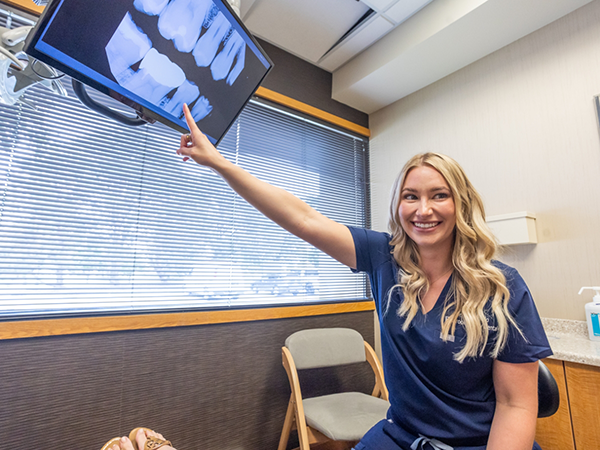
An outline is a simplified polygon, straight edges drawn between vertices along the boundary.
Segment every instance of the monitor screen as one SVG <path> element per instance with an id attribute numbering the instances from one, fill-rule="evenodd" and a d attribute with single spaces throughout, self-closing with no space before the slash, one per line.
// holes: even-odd
<path id="1" fill-rule="evenodd" d="M 26 53 L 135 109 L 141 117 L 157 120 L 181 132 L 188 132 L 183 113 L 183 104 L 187 103 L 199 127 L 216 146 L 220 141 L 272 67 L 271 61 L 226 2 L 221 0 L 53 0 L 47 7 L 34 29 L 29 33 L 25 46 Z"/>

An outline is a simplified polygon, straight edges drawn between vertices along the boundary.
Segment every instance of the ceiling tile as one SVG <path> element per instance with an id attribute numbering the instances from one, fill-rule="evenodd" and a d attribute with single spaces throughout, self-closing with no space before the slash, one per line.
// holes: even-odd
<path id="1" fill-rule="evenodd" d="M 256 0 L 244 18 L 245 25 L 257 36 L 309 61 L 315 63 L 345 34 L 350 30 L 369 9 L 366 5 L 358 1 L 352 0 Z"/>
<path id="2" fill-rule="evenodd" d="M 242 0 L 240 6 L 240 10 L 241 14 L 240 16 L 244 22 L 247 15 L 256 1 L 257 0 Z"/>

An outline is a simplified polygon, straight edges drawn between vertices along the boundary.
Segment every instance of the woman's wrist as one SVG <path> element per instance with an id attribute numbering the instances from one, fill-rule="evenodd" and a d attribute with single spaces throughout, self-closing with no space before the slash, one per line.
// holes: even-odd
<path id="1" fill-rule="evenodd" d="M 221 154 L 219 153 L 217 157 L 211 163 L 208 167 L 223 177 L 226 177 L 227 173 L 236 168 L 236 165 Z"/>

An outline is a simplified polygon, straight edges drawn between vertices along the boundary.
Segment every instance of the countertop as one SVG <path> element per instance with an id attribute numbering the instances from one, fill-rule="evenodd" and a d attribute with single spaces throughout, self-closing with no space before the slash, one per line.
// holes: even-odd
<path id="1" fill-rule="evenodd" d="M 586 322 L 574 320 L 546 318 L 542 318 L 542 322 L 544 326 L 551 348 L 555 354 L 549 358 L 596 366 L 600 366 L 600 341 L 593 341 L 589 339 Z"/>

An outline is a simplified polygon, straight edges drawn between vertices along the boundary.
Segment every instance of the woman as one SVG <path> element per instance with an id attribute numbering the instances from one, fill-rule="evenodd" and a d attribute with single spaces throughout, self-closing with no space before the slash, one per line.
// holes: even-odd
<path id="1" fill-rule="evenodd" d="M 482 201 L 459 165 L 450 158 L 437 154 L 418 155 L 408 162 L 394 185 L 390 216 L 391 235 L 342 225 L 325 217 L 291 194 L 263 182 L 226 160 L 197 128 L 185 105 L 184 112 L 191 134 L 182 137 L 178 153 L 216 171 L 235 191 L 274 222 L 356 271 L 368 272 L 380 319 L 383 362 L 391 405 L 387 419 L 377 424 L 356 446 L 356 450 L 418 449 L 495 450 L 528 450 L 540 448 L 534 442 L 537 407 L 537 361 L 552 354 L 528 288 L 515 270 L 491 259 L 497 246 L 485 223 Z"/>

